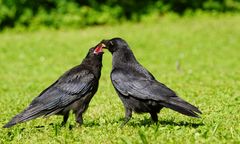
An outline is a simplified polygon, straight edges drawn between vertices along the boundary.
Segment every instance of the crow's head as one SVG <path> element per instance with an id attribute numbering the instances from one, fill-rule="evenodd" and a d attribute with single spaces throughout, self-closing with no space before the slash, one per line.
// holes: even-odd
<path id="1" fill-rule="evenodd" d="M 126 41 L 120 38 L 112 38 L 114 39 L 107 40 L 103 40 L 99 43 L 102 45 L 102 48 L 106 48 L 107 49 L 112 53 L 113 53 L 119 50 L 120 49 L 125 48 L 129 49 L 128 45 Z"/>
<path id="2" fill-rule="evenodd" d="M 94 53 L 93 54 L 97 55 L 101 55 L 105 52 L 103 52 L 103 47 L 104 49 L 105 45 L 101 43 L 98 44 L 98 45 L 93 48 L 93 50 L 90 50 Z"/>
<path id="3" fill-rule="evenodd" d="M 97 46 L 90 48 L 88 53 L 86 57 L 89 58 L 98 58 L 102 59 L 103 54 L 104 52 L 103 51 L 103 47 L 101 45 L 103 44 L 98 44 Z"/>

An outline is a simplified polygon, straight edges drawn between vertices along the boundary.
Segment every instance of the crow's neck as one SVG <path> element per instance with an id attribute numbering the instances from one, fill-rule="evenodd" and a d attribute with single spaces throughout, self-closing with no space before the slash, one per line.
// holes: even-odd
<path id="1" fill-rule="evenodd" d="M 121 67 L 129 65 L 134 65 L 138 64 L 138 63 L 132 51 L 130 50 L 132 49 L 126 48 L 122 48 L 117 51 L 113 53 L 113 57 L 112 66 L 113 69 L 119 67 Z"/>
<path id="2" fill-rule="evenodd" d="M 130 49 L 122 49 L 120 52 L 119 50 L 113 53 L 112 68 L 112 70 L 120 68 L 121 69 L 125 69 L 127 72 L 129 69 L 129 72 L 136 71 L 143 76 L 148 79 L 152 79 L 151 80 L 155 79 L 153 75 L 146 70 L 136 59 L 133 53 Z"/>
<path id="3" fill-rule="evenodd" d="M 96 59 L 94 58 L 85 58 L 82 63 L 81 65 L 82 65 L 89 70 L 96 76 L 94 77 L 100 78 L 101 74 L 102 63 L 100 59 L 99 61 L 96 57 Z"/>

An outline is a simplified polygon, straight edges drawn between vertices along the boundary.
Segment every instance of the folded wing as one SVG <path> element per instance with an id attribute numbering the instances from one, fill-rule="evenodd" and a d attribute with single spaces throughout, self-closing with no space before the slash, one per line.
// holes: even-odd
<path id="1" fill-rule="evenodd" d="M 126 96 L 130 96 L 143 100 L 153 100 L 158 102 L 163 106 L 170 108 L 181 113 L 189 116 L 198 117 L 198 115 L 194 112 L 201 113 L 196 107 L 178 97 L 174 91 L 173 91 L 163 84 L 159 82 L 154 79 L 149 79 L 143 76 L 142 74 L 135 71 L 131 71 L 131 69 L 126 70 L 122 69 L 114 69 L 111 74 L 111 79 L 114 86 L 116 90 L 118 90 L 122 95 Z"/>
<path id="2" fill-rule="evenodd" d="M 77 67 L 76 67 L 67 72 L 62 76 L 54 83 L 42 92 L 41 92 L 39 96 L 35 98 L 27 108 L 21 113 L 12 118 L 12 120 L 3 127 L 10 127 L 18 123 L 30 120 L 41 116 L 51 114 L 49 115 L 55 114 L 63 109 L 67 106 L 79 99 L 91 90 L 95 79 L 94 75 L 87 70 L 82 70 L 76 71 Z"/>

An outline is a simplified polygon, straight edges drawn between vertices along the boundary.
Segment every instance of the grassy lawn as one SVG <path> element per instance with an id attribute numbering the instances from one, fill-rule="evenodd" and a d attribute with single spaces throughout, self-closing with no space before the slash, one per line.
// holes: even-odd
<path id="1" fill-rule="evenodd" d="M 9 129 L 0 128 L 0 143 L 185 143 L 240 143 L 240 63 L 240 15 L 218 15 L 216 16 L 201 16 L 180 18 L 168 16 L 154 22 L 144 22 L 135 24 L 127 23 L 116 26 L 105 26 L 89 28 L 81 30 L 44 30 L 36 32 L 5 32 L 0 34 L 0 127 L 9 121 L 11 117 L 23 110 L 41 91 L 52 83 L 65 71 L 81 62 L 90 47 L 94 45 L 104 38 L 121 37 L 128 41 L 137 58 L 157 79 L 176 91 L 182 98 L 199 107 L 203 113 L 202 118 L 196 119 L 187 117 L 168 109 L 163 109 L 158 116 L 159 120 L 158 124 L 153 124 L 149 118 L 149 114 L 135 115 L 123 129 L 118 128 L 124 117 L 124 107 L 114 90 L 110 80 L 111 62 L 111 54 L 105 51 L 103 63 L 102 75 L 98 92 L 92 100 L 88 109 L 84 116 L 84 126 L 77 126 L 73 114 L 65 127 L 59 127 L 63 117 L 55 116 L 45 119 L 41 118 L 17 125 Z"/>

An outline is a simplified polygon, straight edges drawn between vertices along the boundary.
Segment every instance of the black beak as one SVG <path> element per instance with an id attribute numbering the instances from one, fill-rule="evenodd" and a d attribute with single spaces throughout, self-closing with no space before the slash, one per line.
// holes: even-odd
<path id="1" fill-rule="evenodd" d="M 102 48 L 105 49 L 106 49 L 106 44 L 102 43 L 101 44 Z"/>
<path id="2" fill-rule="evenodd" d="M 103 49 L 108 49 L 109 41 L 107 40 L 103 40 L 99 43 L 101 43 Z"/>

